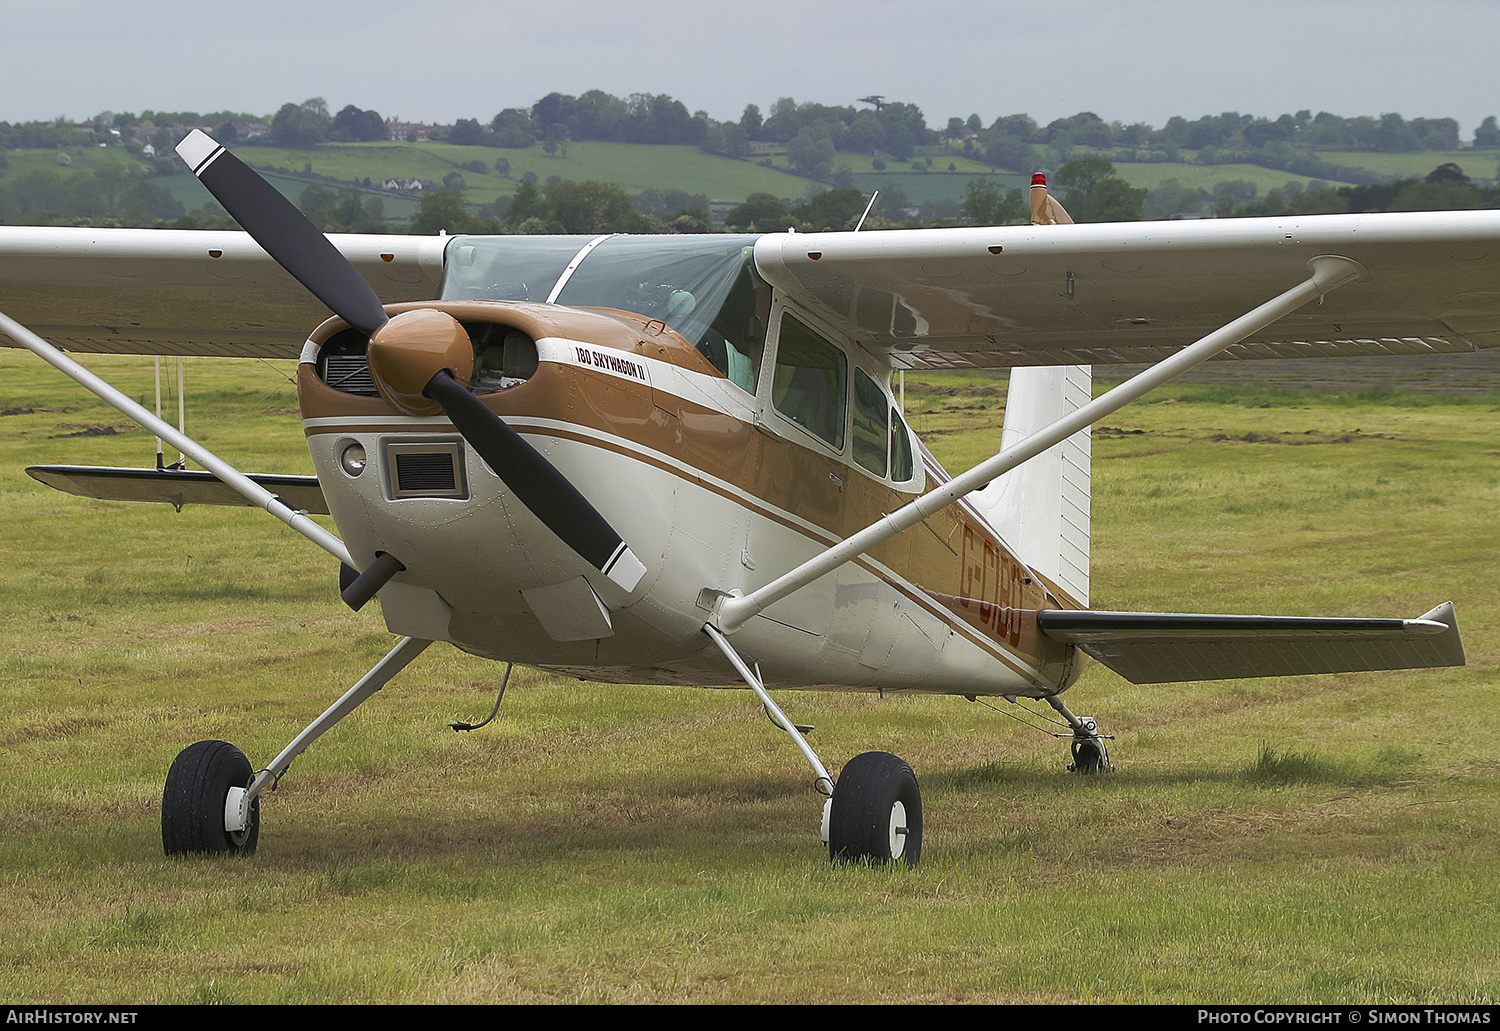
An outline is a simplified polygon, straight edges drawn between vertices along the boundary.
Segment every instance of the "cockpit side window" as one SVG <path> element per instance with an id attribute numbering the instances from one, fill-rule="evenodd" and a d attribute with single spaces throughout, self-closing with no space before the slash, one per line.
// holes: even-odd
<path id="1" fill-rule="evenodd" d="M 755 271 L 750 247 L 746 247 L 744 265 L 713 321 L 698 343 L 698 350 L 736 385 L 751 394 L 755 393 L 764 345 L 764 334 L 771 301 L 771 289 Z"/>
<path id="2" fill-rule="evenodd" d="M 847 360 L 843 352 L 790 314 L 784 314 L 781 319 L 772 387 L 772 403 L 778 412 L 823 440 L 836 450 L 842 451 L 844 442 L 848 391 Z"/>

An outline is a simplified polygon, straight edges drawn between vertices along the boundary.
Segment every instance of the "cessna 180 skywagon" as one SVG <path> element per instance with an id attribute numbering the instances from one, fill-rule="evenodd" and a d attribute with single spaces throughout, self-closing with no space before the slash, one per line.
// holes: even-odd
<path id="1" fill-rule="evenodd" d="M 1138 683 L 1462 664 L 1463 652 L 1451 604 L 1409 620 L 1100 612 L 1089 608 L 1090 424 L 1205 359 L 1460 352 L 1500 345 L 1500 211 L 746 236 L 619 237 L 325 237 L 234 156 L 197 131 L 178 150 L 246 233 L 24 228 L 0 230 L 0 329 L 175 445 L 206 470 L 37 467 L 38 480 L 88 497 L 259 505 L 339 559 L 343 599 L 355 608 L 376 597 L 397 641 L 391 652 L 259 772 L 233 745 L 203 741 L 182 751 L 167 775 L 162 820 L 166 852 L 251 852 L 259 839 L 259 797 L 305 748 L 438 640 L 480 656 L 607 682 L 749 687 L 810 763 L 824 802 L 823 834 L 834 858 L 917 862 L 922 844 L 922 801 L 910 766 L 888 752 L 857 755 L 834 777 L 767 692 L 771 687 L 924 692 L 1046 700 L 1072 728 L 1073 769 L 1109 769 L 1104 735 L 1061 701 L 1089 655 Z M 316 477 L 246 477 L 75 363 L 44 338 L 76 351 L 299 357 L 299 403 Z M 947 474 L 908 429 L 890 385 L 893 370 L 1012 367 L 1003 434 L 993 457 L 958 477 Z M 1093 400 L 1090 364 L 1153 363 L 1136 377 Z M 1055 201 L 1037 193 L 1037 222 L 1066 222 Z M 336 313 L 298 344 L 318 311 L 303 289 Z M 338 537 L 307 516 L 331 513 Z"/>

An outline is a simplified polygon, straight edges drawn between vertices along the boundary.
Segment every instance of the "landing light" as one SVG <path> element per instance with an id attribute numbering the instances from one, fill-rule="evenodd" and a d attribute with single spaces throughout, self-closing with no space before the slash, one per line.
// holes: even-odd
<path id="1" fill-rule="evenodd" d="M 351 477 L 357 477 L 365 470 L 367 459 L 365 448 L 357 442 L 348 445 L 344 448 L 340 456 L 340 464 L 344 472 Z"/>

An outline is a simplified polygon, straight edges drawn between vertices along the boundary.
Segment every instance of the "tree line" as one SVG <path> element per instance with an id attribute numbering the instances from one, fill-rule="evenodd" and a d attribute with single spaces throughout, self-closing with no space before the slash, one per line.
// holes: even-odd
<path id="1" fill-rule="evenodd" d="M 943 130 L 928 126 L 919 107 L 881 97 L 862 98 L 863 109 L 778 99 L 765 114 L 750 103 L 736 122 L 716 122 L 665 94 L 634 94 L 624 99 L 594 89 L 577 97 L 552 92 L 528 108 L 505 108 L 488 120 L 458 119 L 453 126 L 430 128 L 429 138 L 461 145 L 565 151 L 572 140 L 691 145 L 734 158 L 752 157 L 757 149 L 784 149 L 794 171 L 835 186 L 797 202 L 756 193 L 729 212 L 728 226 L 741 229 L 852 228 L 870 198 L 852 189 L 847 166 L 835 170 L 838 152 L 873 154 L 875 170 L 915 158 L 918 148 L 938 148 L 962 152 L 992 167 L 1025 172 L 1044 164 L 1058 169 L 1053 186 L 1080 221 L 1496 206 L 1495 189 L 1473 184 L 1455 165 L 1438 166 L 1427 178 L 1386 182 L 1368 172 L 1341 167 L 1327 156 L 1339 149 L 1394 152 L 1455 149 L 1461 143 L 1456 119 L 1346 117 L 1303 111 L 1269 120 L 1231 112 L 1192 120 L 1174 116 L 1159 130 L 1143 123 L 1127 126 L 1084 112 L 1043 125 L 1023 114 L 1001 116 L 986 126 L 978 114 L 950 118 Z M 347 105 L 334 114 L 322 98 L 312 98 L 265 116 L 229 111 L 102 112 L 87 123 L 0 123 L 0 221 L 205 227 L 228 223 L 216 205 L 190 215 L 150 179 L 182 172 L 171 150 L 187 127 L 208 126 L 222 142 L 307 149 L 323 143 L 385 139 L 392 128 L 378 112 Z M 634 198 L 610 184 L 561 180 L 523 182 L 514 197 L 474 210 L 462 202 L 463 174 L 455 170 L 439 192 L 423 197 L 411 231 L 490 232 L 705 231 L 708 199 L 648 191 Z M 888 181 L 866 225 L 894 227 L 1022 222 L 1028 213 L 1022 192 L 979 178 L 968 182 L 963 196 L 913 205 Z M 1113 161 L 1181 161 L 1186 150 L 1198 164 L 1252 163 L 1314 178 L 1312 183 L 1293 180 L 1261 197 L 1253 183 L 1229 180 L 1206 192 L 1170 180 L 1153 190 L 1135 190 L 1114 172 Z M 334 183 L 305 190 L 302 208 L 328 231 L 388 231 L 380 200 Z M 6 149 L 59 149 L 56 166 L 7 175 Z M 70 171 L 67 149 L 103 143 L 124 148 L 126 156 Z M 1474 129 L 1474 149 L 1500 148 L 1500 128 L 1492 115 Z M 487 173 L 490 163 L 472 160 L 461 167 Z M 509 159 L 499 156 L 493 166 L 508 177 Z M 1357 184 L 1334 188 L 1318 178 Z"/>
<path id="2" fill-rule="evenodd" d="M 566 155 L 570 142 L 581 140 L 698 146 L 710 153 L 738 159 L 753 158 L 758 149 L 783 149 L 794 172 L 839 188 L 852 186 L 852 174 L 838 153 L 871 155 L 875 171 L 915 159 L 918 149 L 946 146 L 990 167 L 1025 172 L 1040 166 L 1056 168 L 1087 153 L 1116 162 L 1246 163 L 1317 179 L 1375 185 L 1384 178 L 1366 169 L 1338 163 L 1337 151 L 1385 152 L 1450 151 L 1461 146 L 1460 126 L 1454 118 L 1405 118 L 1399 114 L 1347 117 L 1305 110 L 1268 118 L 1230 112 L 1193 119 L 1174 115 L 1160 129 L 1143 122 L 1126 125 L 1086 111 L 1042 125 L 1024 113 L 999 116 L 987 125 L 977 113 L 950 117 L 943 128 L 930 127 L 918 106 L 877 96 L 839 107 L 781 97 L 765 112 L 748 103 L 737 121 L 716 121 L 667 94 L 637 93 L 623 99 L 598 89 L 576 96 L 551 92 L 529 107 L 504 108 L 489 119 L 460 118 L 451 126 L 422 127 L 429 139 L 471 146 L 526 149 L 540 143 L 548 153 Z M 393 125 L 377 111 L 349 104 L 333 114 L 323 98 L 312 98 L 263 116 L 227 111 L 204 113 L 185 111 L 102 112 L 81 126 L 65 120 L 0 125 L 0 175 L 4 150 L 118 144 L 146 165 L 147 175 L 176 173 L 170 150 L 186 127 L 209 126 L 221 142 L 306 149 L 325 143 L 386 139 Z M 1491 115 L 1473 130 L 1473 148 L 1500 149 L 1500 126 Z M 171 206 L 151 197 L 149 208 L 163 218 Z M 149 192 L 141 189 L 132 217 L 138 217 Z"/>
<path id="3" fill-rule="evenodd" d="M 897 160 L 909 160 L 916 148 L 951 141 L 968 143 L 978 155 L 1001 157 L 1017 145 L 1115 150 L 1114 160 L 1176 160 L 1181 151 L 1256 152 L 1275 144 L 1317 149 L 1374 152 L 1452 151 L 1462 146 L 1461 128 L 1455 118 L 1405 118 L 1398 113 L 1349 117 L 1305 110 L 1270 118 L 1230 112 L 1193 119 L 1175 115 L 1159 128 L 1143 123 L 1108 122 L 1088 111 L 1041 124 L 1026 114 L 1003 115 L 986 124 L 977 113 L 950 117 L 943 128 L 931 127 L 916 105 L 874 97 L 839 107 L 781 97 L 764 114 L 756 104 L 747 104 L 738 121 L 718 121 L 666 94 L 636 93 L 623 99 L 597 89 L 578 96 L 552 92 L 528 107 L 505 108 L 489 119 L 463 118 L 429 136 L 458 144 L 526 148 L 549 138 L 657 144 L 688 144 L 736 157 L 746 156 L 756 142 L 790 146 L 795 139 L 828 141 L 835 151 L 884 154 Z M 378 112 L 350 104 L 332 114 L 322 97 L 286 104 L 271 116 L 227 111 L 204 113 L 181 111 L 103 112 L 78 125 L 65 118 L 0 125 L 0 151 L 89 145 L 117 133 L 171 145 L 170 136 L 157 140 L 155 134 L 181 127 L 211 127 L 237 142 L 297 147 L 387 138 L 387 119 Z M 1500 148 L 1500 126 L 1493 114 L 1472 130 L 1473 147 Z M 236 139 L 244 125 L 264 126 L 253 139 Z"/>

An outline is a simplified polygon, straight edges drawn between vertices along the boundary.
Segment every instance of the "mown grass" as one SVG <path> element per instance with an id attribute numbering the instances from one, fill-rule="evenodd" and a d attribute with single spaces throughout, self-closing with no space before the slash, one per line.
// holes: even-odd
<path id="1" fill-rule="evenodd" d="M 1157 189 L 1169 180 L 1175 180 L 1184 188 L 1212 191 L 1218 183 L 1232 181 L 1247 181 L 1255 184 L 1259 196 L 1265 196 L 1270 190 L 1281 188 L 1293 181 L 1305 187 L 1317 178 L 1256 165 L 1237 163 L 1203 165 L 1174 162 L 1118 162 L 1113 165 L 1117 174 L 1136 189 Z M 1345 155 L 1330 156 L 1326 159 L 1336 162 Z M 1442 162 L 1439 157 L 1422 174 Z"/>
<path id="2" fill-rule="evenodd" d="M 1327 150 L 1318 152 L 1320 157 L 1331 164 L 1365 169 L 1378 175 L 1396 178 L 1422 178 L 1441 164 L 1448 163 L 1458 164 L 1472 180 L 1494 180 L 1497 176 L 1497 166 L 1500 162 L 1500 153 L 1487 149 L 1462 149 L 1448 152 L 1436 151 L 1393 153 Z"/>
<path id="3" fill-rule="evenodd" d="M 691 146 L 650 146 L 598 141 L 576 141 L 569 144 L 566 155 L 548 155 L 541 144 L 519 149 L 453 145 L 444 143 L 377 143 L 330 145 L 311 151 L 266 147 L 241 147 L 236 153 L 257 166 L 278 165 L 299 173 L 308 162 L 316 173 L 342 179 L 377 178 L 373 168 L 388 169 L 386 177 L 425 177 L 441 182 L 443 176 L 458 169 L 464 175 L 469 201 L 478 203 L 513 194 L 525 172 L 534 172 L 542 182 L 555 175 L 566 179 L 614 182 L 633 195 L 649 190 L 678 189 L 720 200 L 739 201 L 753 192 L 769 192 L 778 196 L 801 197 L 812 181 L 747 162 L 716 156 Z M 486 175 L 465 171 L 460 166 L 476 159 L 491 169 Z M 504 157 L 510 164 L 509 179 L 494 174 L 495 159 Z"/>
<path id="4" fill-rule="evenodd" d="M 456 171 L 464 177 L 466 202 L 474 207 L 512 196 L 528 172 L 544 183 L 553 176 L 576 181 L 591 180 L 617 184 L 634 196 L 649 190 L 676 190 L 707 196 L 711 202 L 735 204 L 756 191 L 794 200 L 827 186 L 791 172 L 782 156 L 780 169 L 709 154 L 694 146 L 637 145 L 599 141 L 570 142 L 566 154 L 548 155 L 540 143 L 526 149 L 380 141 L 373 143 L 326 144 L 311 150 L 257 146 L 235 146 L 234 151 L 294 201 L 313 182 L 330 189 L 371 179 L 375 189 L 366 191 L 367 198 L 379 197 L 386 220 L 410 218 L 418 206 L 414 196 L 383 193 L 378 188 L 386 178 L 428 178 L 440 185 L 445 176 Z M 213 201 L 201 184 L 184 170 L 182 174 L 155 177 L 152 181 L 191 212 Z M 57 150 L 10 151 L 10 174 L 55 167 Z M 87 168 L 102 161 L 134 161 L 114 148 L 70 148 L 73 169 Z M 496 159 L 505 158 L 511 166 L 507 177 L 495 172 Z M 487 170 L 478 173 L 461 166 L 476 160 Z M 308 170 L 329 180 L 318 180 L 306 175 Z M 952 192 L 962 193 L 961 181 Z"/>
<path id="5" fill-rule="evenodd" d="M 1456 602 L 1471 662 L 1467 669 L 1136 687 L 1095 666 L 1068 699 L 1114 734 L 1115 775 L 1079 779 L 1063 772 L 1065 745 L 986 706 L 957 699 L 790 694 L 781 699 L 833 767 L 872 747 L 903 754 L 922 777 L 928 830 L 917 871 L 830 867 L 816 834 L 819 806 L 805 765 L 744 692 L 595 685 L 519 670 L 494 725 L 460 736 L 445 724 L 486 714 L 502 668 L 438 646 L 304 755 L 264 805 L 261 851 L 249 861 L 170 861 L 160 855 L 158 806 L 163 773 L 180 747 L 208 736 L 232 741 L 263 763 L 390 646 L 377 612 L 350 613 L 337 602 L 333 564 L 259 512 L 94 503 L 49 492 L 19 471 L 36 462 L 150 464 L 152 440 L 139 430 L 79 438 L 68 434 L 122 422 L 26 354 L 0 354 L 0 535 L 8 561 L 0 617 L 0 996 L 12 1002 L 1494 1002 L 1500 994 L 1494 674 L 1500 659 L 1500 616 L 1493 589 L 1500 479 L 1491 403 L 1318 397 L 1264 407 L 1257 395 L 1160 393 L 1106 420 L 1095 436 L 1095 599 L 1101 607 L 1414 616 L 1448 597 Z M 190 420 L 225 456 L 250 468 L 307 471 L 285 367 L 190 361 Z M 912 420 L 952 468 L 993 447 L 1004 401 L 1004 378 L 906 379 Z M 150 391 L 150 361 L 89 359 L 135 395 Z"/>

